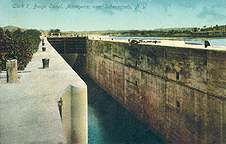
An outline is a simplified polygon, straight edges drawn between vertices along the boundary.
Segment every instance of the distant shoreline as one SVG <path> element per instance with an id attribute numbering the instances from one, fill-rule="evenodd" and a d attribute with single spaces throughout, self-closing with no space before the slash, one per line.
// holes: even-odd
<path id="1" fill-rule="evenodd" d="M 133 39 L 140 38 L 154 38 L 166 40 L 198 40 L 203 41 L 207 39 L 226 39 L 226 37 L 178 37 L 180 36 L 176 37 L 157 37 L 141 36 L 122 36 L 106 35 L 89 35 L 87 36 L 92 37 L 99 38 L 97 37 L 102 38 L 107 38 L 116 37 L 121 38 L 119 37 L 124 38 L 135 38 Z"/>

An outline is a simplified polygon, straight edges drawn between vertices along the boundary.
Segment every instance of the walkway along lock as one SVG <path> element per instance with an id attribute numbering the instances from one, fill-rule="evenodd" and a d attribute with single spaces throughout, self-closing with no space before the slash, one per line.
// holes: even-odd
<path id="1" fill-rule="evenodd" d="M 13 60 L 7 60 L 6 64 L 7 76 L 7 82 L 17 82 L 18 80 L 17 65 L 17 60 L 15 59 Z"/>
<path id="2" fill-rule="evenodd" d="M 50 59 L 44 58 L 46 59 L 42 59 L 43 65 L 43 70 L 45 68 L 49 68 L 49 63 Z"/>

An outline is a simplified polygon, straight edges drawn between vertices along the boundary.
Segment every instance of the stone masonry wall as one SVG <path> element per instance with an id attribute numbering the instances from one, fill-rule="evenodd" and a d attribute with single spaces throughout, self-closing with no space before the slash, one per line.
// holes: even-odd
<path id="1" fill-rule="evenodd" d="M 155 45 L 135 44 L 111 41 L 95 40 L 87 40 L 87 53 L 86 58 L 87 64 L 87 68 L 86 72 L 99 84 L 117 100 L 141 120 L 147 124 L 158 133 L 170 142 L 177 143 L 226 143 L 226 105 L 225 101 L 226 95 L 226 64 L 225 51 L 185 48 Z"/>

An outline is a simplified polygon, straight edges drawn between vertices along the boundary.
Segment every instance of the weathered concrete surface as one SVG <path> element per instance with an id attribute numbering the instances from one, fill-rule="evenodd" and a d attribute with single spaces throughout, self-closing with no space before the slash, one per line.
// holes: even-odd
<path id="1" fill-rule="evenodd" d="M 105 89 L 109 93 L 117 100 L 153 129 L 169 141 L 175 143 L 226 143 L 226 115 L 225 111 L 226 89 L 225 85 L 226 81 L 226 57 L 226 48 L 211 46 L 205 49 L 203 45 L 187 45 L 182 42 L 178 44 L 177 42 L 165 41 L 156 44 L 152 43 L 131 44 L 126 41 L 112 40 L 89 40 L 87 43 L 87 73 Z"/>
<path id="2" fill-rule="evenodd" d="M 17 60 L 9 60 L 6 62 L 7 76 L 7 82 L 17 82 L 18 80 L 17 64 Z"/>
<path id="3" fill-rule="evenodd" d="M 0 143 L 5 144 L 11 144 L 15 143 L 17 144 L 44 143 L 49 144 L 70 143 L 72 137 L 76 137 L 76 132 L 73 130 L 74 136 L 64 137 L 64 133 L 70 133 L 72 129 L 65 126 L 65 123 L 69 121 L 73 121 L 70 116 L 65 118 L 66 113 L 74 114 L 73 112 L 67 111 L 63 114 L 62 121 L 59 113 L 58 104 L 59 97 L 67 97 L 76 96 L 71 92 L 75 89 L 82 90 L 82 98 L 78 94 L 77 97 L 73 97 L 73 100 L 82 99 L 82 114 L 80 116 L 84 118 L 82 123 L 83 133 L 81 138 L 83 143 L 87 143 L 87 118 L 87 105 L 86 84 L 81 79 L 63 59 L 52 47 L 45 38 L 45 42 L 47 50 L 42 53 L 41 44 L 37 53 L 34 54 L 32 60 L 25 69 L 26 73 L 23 73 L 20 79 L 17 83 L 1 83 L 1 138 Z M 50 58 L 50 63 L 49 68 L 42 69 L 42 58 Z M 66 105 L 72 102 L 66 100 L 63 104 L 63 113 L 68 106 Z M 81 125 L 78 129 L 81 134 Z M 72 141 L 72 143 L 76 143 L 76 141 Z"/>
<path id="4" fill-rule="evenodd" d="M 70 94 L 72 95 L 71 98 L 71 128 L 72 140 L 71 138 L 72 144 L 76 143 L 77 144 L 87 144 L 88 142 L 88 125 L 87 121 L 88 117 L 87 110 L 87 89 L 82 87 L 74 87 L 74 85 L 71 89 L 72 93 Z"/>

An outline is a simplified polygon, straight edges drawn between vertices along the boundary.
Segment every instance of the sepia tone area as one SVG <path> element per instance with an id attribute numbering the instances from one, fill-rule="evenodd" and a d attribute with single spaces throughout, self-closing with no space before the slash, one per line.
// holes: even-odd
<path id="1" fill-rule="evenodd" d="M 225 104 L 226 88 L 225 84 L 226 68 L 225 64 L 226 44 L 226 0 L 220 0 L 122 0 L 0 0 L 0 115 L 0 144 L 135 144 L 163 144 L 167 143 L 184 144 L 221 144 L 226 143 L 226 120 Z"/>

